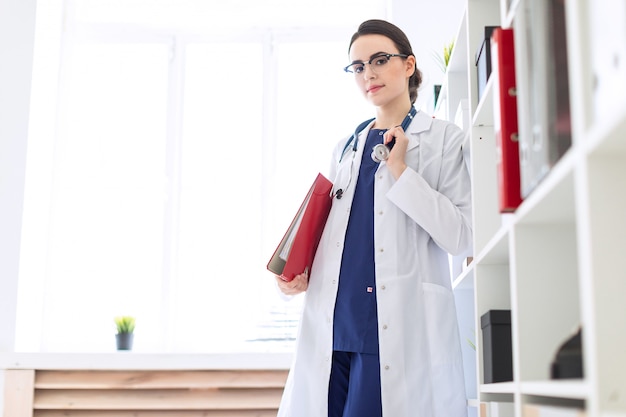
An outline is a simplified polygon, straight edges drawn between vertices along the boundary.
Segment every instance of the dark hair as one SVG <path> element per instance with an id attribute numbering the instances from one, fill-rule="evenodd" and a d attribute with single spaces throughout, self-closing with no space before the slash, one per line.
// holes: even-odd
<path id="1" fill-rule="evenodd" d="M 362 23 L 352 37 L 349 47 L 349 50 L 352 45 L 360 36 L 372 34 L 382 35 L 392 40 L 398 49 L 399 53 L 414 56 L 410 42 L 404 32 L 396 26 L 386 21 L 374 19 L 368 20 Z M 411 103 L 415 103 L 418 95 L 417 91 L 422 81 L 422 74 L 416 64 L 414 73 L 409 80 L 409 91 Z"/>

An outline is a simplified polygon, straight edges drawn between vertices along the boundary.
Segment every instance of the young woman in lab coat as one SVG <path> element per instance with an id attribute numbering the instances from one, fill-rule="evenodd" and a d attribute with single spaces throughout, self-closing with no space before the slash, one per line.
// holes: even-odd
<path id="1" fill-rule="evenodd" d="M 375 118 L 347 144 L 348 137 L 338 143 L 333 155 L 330 176 L 334 183 L 332 208 L 309 276 L 305 272 L 288 283 L 277 277 L 278 286 L 283 293 L 291 295 L 306 291 L 304 308 L 297 339 L 297 346 L 278 414 L 282 417 L 466 417 L 466 399 L 460 343 L 447 254 L 460 254 L 470 247 L 472 238 L 470 182 L 462 153 L 463 132 L 454 125 L 417 111 L 412 117 L 408 116 L 416 99 L 421 77 L 408 39 L 400 29 L 386 21 L 372 20 L 361 24 L 350 43 L 347 71 L 351 72 L 358 88 L 375 109 Z M 387 160 L 376 162 L 371 156 L 373 145 L 395 141 Z"/>

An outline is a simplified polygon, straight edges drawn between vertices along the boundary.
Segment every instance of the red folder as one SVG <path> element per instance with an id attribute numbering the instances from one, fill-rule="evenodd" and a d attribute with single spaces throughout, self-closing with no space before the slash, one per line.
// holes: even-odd
<path id="1" fill-rule="evenodd" d="M 321 174 L 318 174 L 294 218 L 267 265 L 267 269 L 287 281 L 291 281 L 296 275 L 310 271 L 313 261 L 332 203 L 331 191 L 332 183 Z"/>
<path id="2" fill-rule="evenodd" d="M 512 29 L 497 28 L 493 32 L 491 42 L 492 64 L 492 77 L 494 77 L 494 125 L 496 137 L 499 199 L 499 209 L 501 213 L 514 211 L 522 203 L 520 177 L 520 168 L 518 134 L 517 105 L 515 71 L 514 38 Z"/>

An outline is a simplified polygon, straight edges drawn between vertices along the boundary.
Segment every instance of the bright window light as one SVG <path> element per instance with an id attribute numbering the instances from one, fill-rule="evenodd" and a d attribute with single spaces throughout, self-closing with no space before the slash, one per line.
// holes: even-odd
<path id="1" fill-rule="evenodd" d="M 360 21 L 375 14 L 382 17 L 382 1 L 359 2 L 359 13 L 354 1 L 245 1 L 223 2 L 179 0 L 160 1 L 40 0 L 34 67 L 18 305 L 17 351 L 102 352 L 115 350 L 113 316 L 135 315 L 137 326 L 133 350 L 141 352 L 275 352 L 293 349 L 302 296 L 287 301 L 279 295 L 274 278 L 264 267 L 318 171 L 327 174 L 333 146 L 373 113 L 342 68 L 346 64 L 348 40 Z"/>

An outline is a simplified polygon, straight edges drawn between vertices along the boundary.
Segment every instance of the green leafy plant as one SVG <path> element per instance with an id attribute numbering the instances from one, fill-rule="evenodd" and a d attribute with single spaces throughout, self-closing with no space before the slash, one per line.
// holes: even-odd
<path id="1" fill-rule="evenodd" d="M 443 50 L 443 54 L 441 55 L 437 53 L 433 52 L 435 59 L 441 70 L 445 73 L 447 69 L 452 53 L 454 46 L 454 40 L 448 44 L 444 46 Z"/>
<path id="2" fill-rule="evenodd" d="M 114 318 L 118 334 L 129 333 L 133 333 L 135 328 L 135 318 L 131 316 L 118 316 Z"/>

